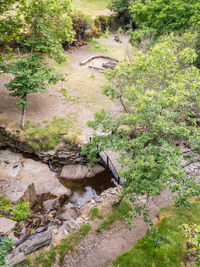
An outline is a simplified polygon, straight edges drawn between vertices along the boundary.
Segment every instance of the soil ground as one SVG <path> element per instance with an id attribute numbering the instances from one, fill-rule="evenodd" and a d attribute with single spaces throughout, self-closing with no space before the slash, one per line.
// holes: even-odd
<path id="1" fill-rule="evenodd" d="M 120 111 L 118 105 L 110 100 L 102 94 L 102 87 L 106 82 L 104 74 L 89 69 L 88 66 L 80 66 L 80 62 L 94 55 L 106 55 L 114 57 L 117 59 L 124 59 L 126 48 L 128 44 L 128 37 L 122 33 L 121 37 L 122 43 L 118 43 L 114 41 L 113 35 L 110 35 L 109 38 L 101 38 L 96 40 L 96 41 L 100 47 L 106 48 L 104 52 L 98 52 L 98 49 L 91 44 L 73 49 L 72 53 L 66 52 L 64 53 L 69 57 L 68 62 L 60 65 L 51 62 L 58 71 L 67 74 L 67 82 L 59 82 L 50 88 L 44 93 L 36 93 L 29 96 L 27 101 L 31 102 L 26 111 L 26 119 L 32 123 L 41 123 L 44 121 L 50 121 L 55 117 L 63 117 L 74 121 L 78 133 L 81 133 L 80 139 L 87 139 L 91 134 L 91 129 L 88 128 L 86 124 L 88 120 L 92 119 L 95 111 L 103 108 L 117 114 Z M 7 74 L 2 74 L 0 77 L 0 120 L 7 120 L 9 123 L 9 128 L 19 128 L 21 112 L 20 108 L 16 105 L 16 99 L 10 96 L 8 91 L 3 84 L 8 83 L 11 76 Z"/>

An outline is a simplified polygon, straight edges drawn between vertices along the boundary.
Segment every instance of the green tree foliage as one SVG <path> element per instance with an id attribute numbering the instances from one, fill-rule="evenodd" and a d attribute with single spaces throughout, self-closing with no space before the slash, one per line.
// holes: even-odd
<path id="1" fill-rule="evenodd" d="M 74 34 L 72 27 L 72 23 L 69 14 L 71 11 L 71 4 L 69 0 L 29 0 L 23 5 L 22 10 L 24 18 L 25 24 L 25 28 L 27 29 L 29 36 L 28 40 L 26 40 L 26 46 L 30 48 L 32 53 L 34 51 L 40 51 L 54 57 L 58 62 L 62 62 L 65 58 L 62 52 L 63 52 L 61 42 L 72 42 Z"/>
<path id="2" fill-rule="evenodd" d="M 23 2 L 23 0 L 1 0 L 0 3 L 0 44 L 4 44 L 13 40 L 17 40 L 21 38 L 22 37 L 22 33 L 21 31 L 23 23 L 22 22 L 19 11 L 20 7 Z"/>
<path id="3" fill-rule="evenodd" d="M 125 24 L 129 24 L 132 23 L 131 17 L 130 14 L 130 9 L 129 11 L 130 6 L 132 6 L 135 1 L 136 0 L 111 0 L 108 6 L 108 7 L 110 10 L 115 12 L 121 19 Z"/>
<path id="4" fill-rule="evenodd" d="M 8 63 L 0 64 L 0 69 L 6 73 L 10 73 L 14 75 L 14 77 L 6 86 L 11 93 L 10 95 L 14 97 L 18 97 L 20 100 L 16 103 L 22 108 L 21 127 L 24 130 L 24 124 L 25 110 L 28 104 L 27 96 L 34 93 L 39 92 L 44 92 L 48 86 L 55 83 L 60 80 L 64 80 L 64 76 L 55 72 L 53 68 L 49 68 L 45 63 L 40 63 L 42 62 L 42 58 L 38 56 L 34 56 L 29 58 L 24 58 L 18 61 L 12 63 Z"/>
<path id="5" fill-rule="evenodd" d="M 200 132 L 199 128 L 200 120 L 200 94 L 199 90 L 200 86 L 200 73 L 198 69 L 192 65 L 197 56 L 193 46 L 196 44 L 195 35 L 188 33 L 180 37 L 173 34 L 164 38 L 145 53 L 139 50 L 133 51 L 133 55 L 130 62 L 125 61 L 120 63 L 114 70 L 107 72 L 107 84 L 104 91 L 106 95 L 119 102 L 123 108 L 124 112 L 117 117 L 104 110 L 98 111 L 95 115 L 94 121 L 89 121 L 89 125 L 95 130 L 102 131 L 105 135 L 96 135 L 91 142 L 84 146 L 83 153 L 88 154 L 91 161 L 95 162 L 98 151 L 107 150 L 119 151 L 120 155 L 120 163 L 127 169 L 121 173 L 121 177 L 125 178 L 122 195 L 127 197 L 132 201 L 137 201 L 139 196 L 147 196 L 147 203 L 150 196 L 159 195 L 165 188 L 169 186 L 173 192 L 179 192 L 175 203 L 189 205 L 188 198 L 199 194 L 200 187 L 192 178 L 188 179 L 181 165 L 182 158 L 179 150 L 174 145 L 175 140 L 186 140 L 196 151 L 200 152 Z M 143 211 L 144 218 L 148 219 L 148 211 L 145 203 L 144 206 L 135 206 L 135 212 L 140 213 Z"/>
<path id="6" fill-rule="evenodd" d="M 145 1 L 137 0 L 131 8 L 131 13 L 135 22 L 139 25 L 140 28 L 151 28 L 155 29 L 156 33 L 159 35 L 163 34 L 177 31 L 182 33 L 186 30 L 192 26 L 196 25 L 196 26 L 200 24 L 200 1 L 198 0 L 147 0 Z"/>
<path id="7" fill-rule="evenodd" d="M 135 23 L 139 26 L 139 30 L 134 32 L 130 32 L 133 41 L 141 41 L 142 39 L 153 35 L 154 39 L 164 34 L 174 32 L 183 33 L 191 29 L 197 32 L 199 37 L 200 21 L 200 0 L 147 0 L 143 1 L 141 0 L 137 0 L 134 4 L 130 9 L 130 13 Z M 195 62 L 196 67 L 200 67 L 200 44 L 198 42 L 196 48 L 198 56 Z"/>

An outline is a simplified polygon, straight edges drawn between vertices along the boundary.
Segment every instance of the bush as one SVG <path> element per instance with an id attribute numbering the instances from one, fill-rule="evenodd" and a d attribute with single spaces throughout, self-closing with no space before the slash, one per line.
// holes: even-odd
<path id="1" fill-rule="evenodd" d="M 101 15 L 97 17 L 96 17 L 94 22 L 96 27 L 101 29 L 102 32 L 104 32 L 111 27 L 111 26 L 113 22 L 113 17 L 109 16 Z"/>
<path id="2" fill-rule="evenodd" d="M 13 240 L 7 237 L 3 238 L 5 239 L 0 239 L 0 265 L 4 265 L 6 261 L 6 256 L 7 258 L 8 253 L 11 249 L 11 247 L 14 243 Z"/>
<path id="3" fill-rule="evenodd" d="M 91 22 L 89 18 L 80 12 L 76 12 L 71 15 L 72 25 L 73 23 L 73 29 L 75 32 L 75 37 L 77 40 L 81 40 L 85 38 L 85 33 L 87 29 L 88 29 L 91 24 Z"/>
<path id="4" fill-rule="evenodd" d="M 14 220 L 18 222 L 24 220 L 26 220 L 30 213 L 30 204 L 27 202 L 21 202 L 17 204 L 16 207 L 12 209 L 12 213 L 13 212 L 15 216 L 11 217 Z"/>

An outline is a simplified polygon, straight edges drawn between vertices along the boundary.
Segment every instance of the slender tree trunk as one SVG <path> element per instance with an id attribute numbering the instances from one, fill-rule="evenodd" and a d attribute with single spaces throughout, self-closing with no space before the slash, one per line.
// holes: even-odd
<path id="1" fill-rule="evenodd" d="M 24 130 L 25 126 L 25 111 L 26 107 L 23 107 L 22 109 L 21 122 L 21 129 Z"/>
<path id="2" fill-rule="evenodd" d="M 21 123 L 21 129 L 24 130 L 25 126 L 25 116 L 26 106 L 25 104 L 22 108 Z M 24 95 L 23 100 L 26 101 L 27 101 L 27 95 Z"/>

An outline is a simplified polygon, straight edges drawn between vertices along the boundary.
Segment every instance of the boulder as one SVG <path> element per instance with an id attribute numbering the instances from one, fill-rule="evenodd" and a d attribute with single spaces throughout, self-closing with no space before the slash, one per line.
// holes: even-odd
<path id="1" fill-rule="evenodd" d="M 36 199 L 36 192 L 34 184 L 28 181 L 23 181 L 19 179 L 12 179 L 7 187 L 4 187 L 4 184 L 2 180 L 0 180 L 0 191 L 3 196 L 14 204 L 16 204 L 21 201 L 25 201 L 29 202 L 31 206 L 33 205 Z"/>
<path id="2" fill-rule="evenodd" d="M 8 150 L 1 150 L 0 153 L 0 180 L 5 180 L 13 178 L 15 178 L 22 167 L 23 158 L 20 154 L 12 152 Z"/>
<path id="3" fill-rule="evenodd" d="M 50 194 L 54 196 L 59 196 L 66 195 L 68 198 L 71 194 L 71 191 L 61 184 L 58 180 L 55 173 L 52 172 L 47 165 L 38 161 L 35 161 L 31 159 L 26 159 L 23 164 L 23 167 L 18 174 L 17 177 L 23 181 L 34 183 L 37 195 L 41 195 Z"/>
<path id="4" fill-rule="evenodd" d="M 102 166 L 97 164 L 93 167 L 88 167 L 84 165 L 75 165 L 69 164 L 71 165 L 66 165 L 64 166 L 60 175 L 60 178 L 71 179 L 82 179 L 86 178 L 93 177 L 97 174 L 102 172 L 105 170 Z"/>
<path id="5" fill-rule="evenodd" d="M 29 254 L 34 251 L 45 246 L 46 246 L 50 245 L 52 237 L 50 233 L 47 231 L 45 232 L 39 233 L 29 237 L 26 241 L 17 247 L 16 252 L 16 253 L 21 252 L 23 252 L 25 254 Z"/>
<path id="6" fill-rule="evenodd" d="M 12 230 L 13 230 L 13 229 L 17 222 L 10 219 L 4 218 L 5 217 L 0 217 L 0 235 L 2 236 L 7 234 L 8 233 Z"/>
<path id="7" fill-rule="evenodd" d="M 79 216 L 79 215 L 75 207 L 70 203 L 69 203 L 63 207 L 59 212 L 57 215 L 57 218 L 60 220 L 66 221 L 68 220 L 72 220 L 70 219 L 76 220 Z"/>
<path id="8" fill-rule="evenodd" d="M 13 254 L 11 254 L 9 255 L 7 260 L 6 262 L 6 266 L 16 266 L 26 261 L 26 257 L 23 252 L 22 252 L 18 253 L 19 254 L 13 256 Z"/>
<path id="9" fill-rule="evenodd" d="M 50 199 L 43 202 L 43 206 L 46 211 L 48 212 L 56 209 L 57 211 L 60 207 L 60 205 L 59 198 L 55 198 L 57 199 Z"/>

